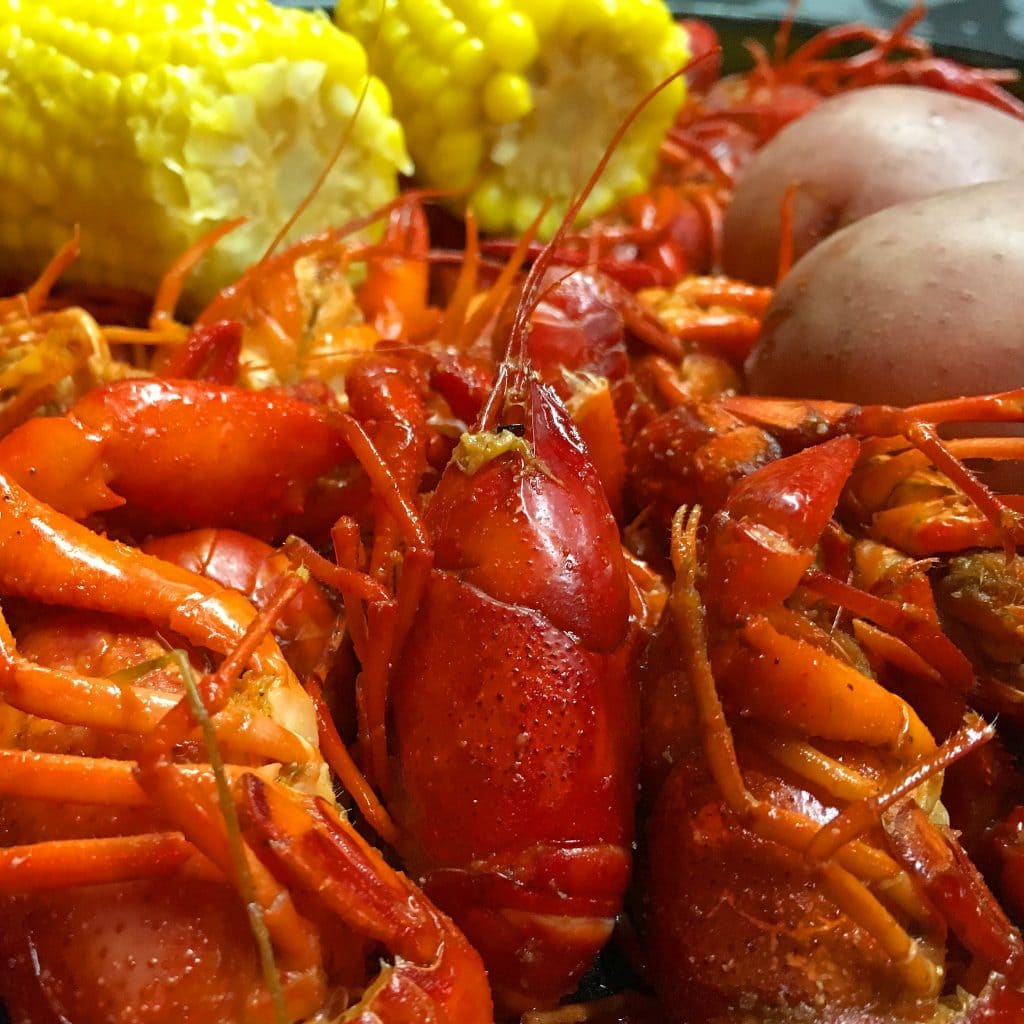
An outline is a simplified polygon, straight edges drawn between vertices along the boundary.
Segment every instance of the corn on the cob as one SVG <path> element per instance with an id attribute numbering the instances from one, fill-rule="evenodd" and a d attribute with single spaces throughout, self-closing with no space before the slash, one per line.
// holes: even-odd
<path id="1" fill-rule="evenodd" d="M 226 219 L 246 215 L 248 223 L 224 239 L 202 263 L 196 291 L 208 294 L 257 258 L 322 171 L 349 125 L 368 72 L 363 47 L 323 16 L 275 7 L 266 0 L 0 0 L 0 271 L 34 273 L 79 223 L 83 255 L 72 271 L 87 279 L 151 289 L 172 259 L 192 241 Z M 390 97 L 380 81 L 374 78 L 338 162 L 295 232 L 342 221 L 383 204 L 397 192 L 397 168 L 408 170 L 402 130 L 390 114 Z"/>
<path id="2" fill-rule="evenodd" d="M 689 44 L 685 31 L 673 22 L 662 0 L 383 0 L 363 0 L 345 0 L 337 5 L 336 20 L 367 45 L 372 71 L 388 83 L 420 177 L 434 186 L 472 190 L 468 198 L 482 226 L 491 231 L 525 228 L 549 196 L 555 203 L 542 225 L 542 234 L 551 234 L 570 198 L 593 168 L 619 123 L 647 91 L 687 61 Z M 602 212 L 621 196 L 642 190 L 654 167 L 659 144 L 684 96 L 681 79 L 662 92 L 643 112 L 626 137 L 583 211 L 586 216 Z"/>

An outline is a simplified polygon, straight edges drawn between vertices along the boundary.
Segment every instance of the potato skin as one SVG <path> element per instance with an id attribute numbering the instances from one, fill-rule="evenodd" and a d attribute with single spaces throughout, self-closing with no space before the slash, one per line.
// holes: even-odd
<path id="1" fill-rule="evenodd" d="M 724 223 L 723 262 L 727 274 L 757 283 L 773 283 L 776 277 L 781 203 L 790 181 L 801 183 L 794 206 L 794 254 L 797 258 L 835 231 L 885 207 L 959 187 L 1024 174 L 1024 122 L 980 102 L 921 86 L 874 86 L 833 97 L 788 126 L 756 153 L 740 180 Z"/>
<path id="2" fill-rule="evenodd" d="M 762 337 L 747 361 L 748 382 L 752 393 L 904 405 L 967 394 L 987 393 L 1024 385 L 1024 319 L 1021 293 L 1024 281 L 1024 177 L 962 188 L 886 209 L 836 233 L 801 259 L 780 286 L 767 313 Z"/>

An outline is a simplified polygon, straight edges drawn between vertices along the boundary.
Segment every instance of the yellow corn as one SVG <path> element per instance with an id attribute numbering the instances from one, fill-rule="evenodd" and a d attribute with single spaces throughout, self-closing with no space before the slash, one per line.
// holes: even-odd
<path id="1" fill-rule="evenodd" d="M 401 127 L 391 116 L 389 92 L 373 78 L 359 116 L 348 129 L 368 72 L 364 47 L 321 15 L 279 8 L 264 0 L 0 0 L 0 271 L 31 274 L 46 262 L 76 223 L 82 228 L 82 257 L 72 270 L 84 279 L 151 290 L 175 255 L 217 224 L 241 215 L 250 219 L 203 260 L 194 289 L 200 296 L 233 279 L 263 251 L 326 165 L 339 140 L 348 132 L 342 156 L 293 234 L 345 220 L 383 204 L 397 192 L 397 169 L 409 170 Z"/>
<path id="2" fill-rule="evenodd" d="M 396 113 L 404 126 L 419 178 L 434 186 L 465 190 L 481 225 L 489 231 L 523 230 L 550 196 L 555 203 L 541 227 L 542 234 L 552 234 L 569 200 L 596 164 L 618 125 L 643 95 L 688 60 L 687 33 L 674 23 L 663 0 L 345 0 L 337 5 L 337 22 L 361 39 L 368 49 L 372 69 L 392 90 Z M 654 167 L 659 145 L 685 95 L 681 79 L 666 89 L 646 108 L 621 144 L 583 214 L 599 214 L 624 195 L 643 190 Z"/>

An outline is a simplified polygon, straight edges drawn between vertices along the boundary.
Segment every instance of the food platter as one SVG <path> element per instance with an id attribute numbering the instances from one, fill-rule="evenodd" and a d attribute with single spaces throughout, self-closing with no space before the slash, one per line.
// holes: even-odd
<path id="1" fill-rule="evenodd" d="M 440 4 L 349 7 L 330 22 L 251 1 L 174 2 L 126 27 L 113 12 L 15 26 L 0 0 L 7 92 L 53 155 L 0 162 L 0 269 L 15 282 L 0 304 L 0 1014 L 10 1024 L 244 1023 L 801 1024 L 1006 1024 L 1024 1019 L 1024 557 L 1024 439 L 1015 282 L 1024 272 L 1024 104 L 983 69 L 1016 62 L 1015 41 L 975 51 L 995 16 L 932 9 L 934 47 L 914 34 L 919 11 L 890 28 L 819 32 L 837 8 L 812 3 L 780 34 L 767 4 L 706 3 L 683 33 L 655 0 L 510 7 L 511 0 L 464 0 L 465 22 Z M 76 120 L 58 139 L 57 73 Z"/>

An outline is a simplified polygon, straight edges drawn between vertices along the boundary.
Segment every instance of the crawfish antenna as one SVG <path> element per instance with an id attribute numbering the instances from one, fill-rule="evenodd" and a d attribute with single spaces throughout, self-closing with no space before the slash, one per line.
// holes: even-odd
<path id="1" fill-rule="evenodd" d="M 530 318 L 541 298 L 541 282 L 571 226 L 602 175 L 624 135 L 651 100 L 676 80 L 702 62 L 720 54 L 720 48 L 716 47 L 689 61 L 648 92 L 626 116 L 616 130 L 598 163 L 580 192 L 570 205 L 554 235 L 535 260 L 527 276 L 514 319 L 507 352 L 507 361 L 512 363 L 518 377 L 521 377 Z"/>
<path id="2" fill-rule="evenodd" d="M 791 33 L 801 0 L 789 0 L 785 13 L 773 38 L 774 52 L 772 62 L 773 66 L 778 67 L 785 62 L 789 48 Z"/>
<path id="3" fill-rule="evenodd" d="M 324 185 L 328 176 L 341 156 L 362 110 L 369 88 L 371 77 L 368 69 L 353 113 L 340 136 L 334 150 L 310 188 L 271 241 L 260 260 L 260 265 L 270 259 Z"/>
<path id="4" fill-rule="evenodd" d="M 776 288 L 787 275 L 792 267 L 794 256 L 794 213 L 796 199 L 801 185 L 800 181 L 791 181 L 787 186 L 780 207 L 780 224 L 779 247 L 777 261 Z"/>
<path id="5" fill-rule="evenodd" d="M 361 113 L 367 97 L 372 77 L 370 69 L 372 65 L 371 59 L 377 47 L 386 0 L 381 0 L 375 33 L 367 50 L 367 64 L 365 78 L 353 112 L 339 137 L 334 150 L 309 189 L 274 237 L 259 261 L 261 265 L 270 259 L 324 185 L 328 176 L 342 155 Z"/>
<path id="6" fill-rule="evenodd" d="M 892 29 L 886 49 L 890 49 L 898 42 L 902 42 L 912 29 L 927 16 L 927 5 L 925 0 L 916 0 Z"/>

